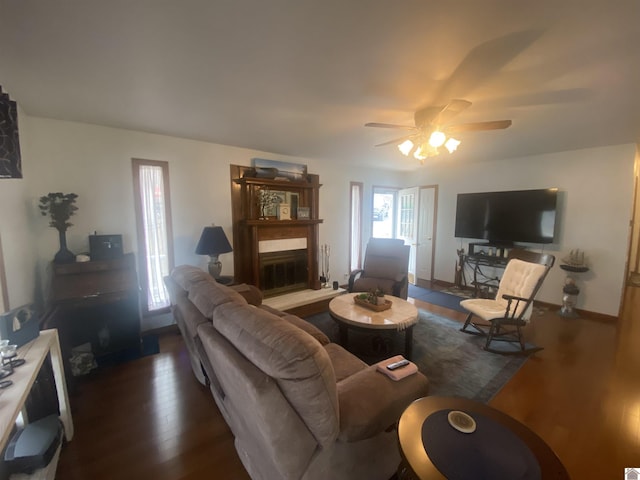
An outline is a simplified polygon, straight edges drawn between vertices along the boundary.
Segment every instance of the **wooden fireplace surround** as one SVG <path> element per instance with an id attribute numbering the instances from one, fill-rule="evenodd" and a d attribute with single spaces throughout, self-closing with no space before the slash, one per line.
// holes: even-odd
<path id="1" fill-rule="evenodd" d="M 305 181 L 292 181 L 252 177 L 253 168 L 245 166 L 230 165 L 232 205 L 232 218 L 234 261 L 234 276 L 236 282 L 254 285 L 264 291 L 264 286 L 260 284 L 260 263 L 259 242 L 267 240 L 277 240 L 305 238 L 307 247 L 307 289 L 319 289 L 321 285 L 318 272 L 319 225 L 324 221 L 318 218 L 319 189 L 321 186 L 318 175 L 308 174 Z M 275 217 L 261 219 L 258 197 L 258 192 L 265 188 L 275 191 L 298 194 L 298 206 L 309 208 L 309 219 L 296 219 L 294 211 L 291 220 L 280 220 Z"/>

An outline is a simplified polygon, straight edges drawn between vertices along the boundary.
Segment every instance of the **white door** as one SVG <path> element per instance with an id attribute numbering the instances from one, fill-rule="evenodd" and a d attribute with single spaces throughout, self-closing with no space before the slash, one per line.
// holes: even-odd
<path id="1" fill-rule="evenodd" d="M 404 240 L 406 244 L 410 246 L 410 253 L 408 273 L 409 283 L 416 284 L 416 249 L 418 242 L 418 201 L 419 191 L 417 187 L 411 187 L 413 188 L 403 189 L 398 192 L 398 197 L 397 216 L 398 220 L 396 237 Z"/>
<path id="2" fill-rule="evenodd" d="M 421 187 L 419 193 L 419 202 L 418 229 L 416 255 L 416 273 L 418 279 L 427 280 L 432 280 L 434 247 L 434 234 L 435 216 L 436 194 L 436 187 Z"/>

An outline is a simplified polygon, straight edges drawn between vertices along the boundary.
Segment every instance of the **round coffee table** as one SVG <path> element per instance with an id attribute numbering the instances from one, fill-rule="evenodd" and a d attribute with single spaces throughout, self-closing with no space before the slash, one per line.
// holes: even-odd
<path id="1" fill-rule="evenodd" d="M 374 311 L 354 303 L 354 297 L 361 293 L 349 293 L 335 297 L 329 304 L 329 313 L 338 324 L 340 333 L 340 344 L 348 351 L 348 330 L 352 329 L 368 331 L 377 330 L 390 330 L 405 331 L 405 357 L 411 360 L 413 339 L 413 326 L 417 323 L 418 311 L 414 305 L 398 297 L 386 296 L 385 298 L 392 302 L 391 308 L 380 312 Z"/>
<path id="2" fill-rule="evenodd" d="M 480 468 L 487 468 L 486 462 L 490 459 L 504 458 L 507 449 L 512 451 L 507 468 L 519 470 L 524 474 L 513 478 L 569 479 L 568 472 L 550 447 L 540 437 L 527 427 L 513 418 L 484 404 L 464 398 L 430 396 L 416 400 L 403 412 L 398 425 L 398 436 L 402 463 L 398 472 L 398 479 L 447 479 L 441 470 L 461 469 L 455 465 L 461 462 L 471 463 L 476 460 Z M 448 423 L 448 411 L 461 411 L 471 416 L 477 423 L 477 429 L 471 433 L 459 432 Z M 502 465 L 490 464 L 488 468 L 501 469 Z"/>

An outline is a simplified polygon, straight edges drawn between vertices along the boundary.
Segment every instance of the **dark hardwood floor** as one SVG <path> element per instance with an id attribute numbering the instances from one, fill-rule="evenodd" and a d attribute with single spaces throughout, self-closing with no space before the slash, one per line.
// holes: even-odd
<path id="1" fill-rule="evenodd" d="M 565 319 L 550 311 L 534 316 L 526 337 L 546 349 L 535 354 L 489 404 L 516 418 L 541 436 L 554 449 L 574 479 L 623 479 L 624 467 L 640 467 L 640 303 L 640 288 L 628 287 L 625 292 L 625 307 L 617 324 L 587 319 Z M 100 372 L 82 383 L 71 399 L 76 434 L 73 441 L 63 447 L 57 478 L 64 479 L 239 479 L 249 479 L 235 452 L 233 438 L 208 390 L 194 379 L 180 335 L 176 333 L 163 333 L 161 337 L 161 353 Z M 457 320 L 463 320 L 464 314 L 417 301 L 418 306 Z"/>

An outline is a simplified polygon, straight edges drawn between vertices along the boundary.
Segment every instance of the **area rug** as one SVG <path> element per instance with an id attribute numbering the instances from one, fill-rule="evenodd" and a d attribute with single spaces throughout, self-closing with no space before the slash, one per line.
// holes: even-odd
<path id="1" fill-rule="evenodd" d="M 409 289 L 408 293 L 410 297 L 419 300 L 436 305 L 462 312 L 467 312 L 460 305 L 460 301 L 469 298 L 463 296 L 446 292 L 433 290 L 412 285 L 409 285 Z"/>
<path id="2" fill-rule="evenodd" d="M 460 332 L 460 323 L 419 309 L 419 319 L 414 328 L 413 361 L 422 373 L 430 380 L 430 395 L 463 397 L 486 403 L 504 386 L 526 361 L 527 357 L 503 355 L 488 352 L 482 349 L 485 338 Z M 349 349 L 369 364 L 394 355 L 403 353 L 404 345 L 404 333 L 384 332 L 385 335 L 373 338 L 372 335 L 349 331 Z M 312 323 L 322 330 L 333 341 L 337 342 L 338 334 L 337 326 L 327 312 L 306 318 Z M 382 344 L 384 348 L 378 348 Z"/>

